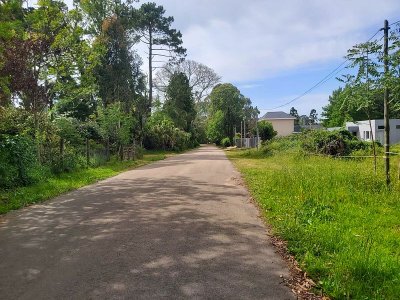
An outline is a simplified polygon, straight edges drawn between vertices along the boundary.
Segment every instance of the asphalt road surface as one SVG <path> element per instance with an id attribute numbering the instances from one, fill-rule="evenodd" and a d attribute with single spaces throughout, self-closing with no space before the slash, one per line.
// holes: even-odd
<path id="1" fill-rule="evenodd" d="M 236 184 L 237 173 L 222 151 L 212 146 L 204 146 L 199 149 L 139 168 L 61 196 L 45 203 L 10 213 L 0 218 L 0 299 L 242 299 L 295 299 L 294 295 L 282 282 L 281 276 L 288 277 L 287 266 L 275 252 L 267 237 L 265 227 L 259 218 L 257 209 L 249 202 L 246 188 Z"/>

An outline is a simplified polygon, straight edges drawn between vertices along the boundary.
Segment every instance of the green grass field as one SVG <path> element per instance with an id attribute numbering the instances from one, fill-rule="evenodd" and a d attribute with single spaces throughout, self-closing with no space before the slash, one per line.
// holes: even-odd
<path id="1" fill-rule="evenodd" d="M 146 151 L 142 159 L 131 161 L 112 161 L 101 166 L 94 168 L 83 169 L 69 173 L 64 173 L 57 176 L 53 176 L 36 184 L 25 187 L 21 187 L 6 191 L 0 191 L 0 214 L 3 214 L 11 210 L 15 210 L 29 205 L 35 203 L 41 202 L 67 192 L 95 182 L 106 178 L 114 176 L 124 171 L 131 169 L 156 161 L 161 160 L 174 153 L 171 152 L 159 151 Z"/>
<path id="2" fill-rule="evenodd" d="M 227 151 L 228 157 L 232 160 L 243 176 L 250 190 L 276 234 L 288 242 L 288 249 L 296 258 L 302 267 L 317 283 L 317 288 L 334 299 L 400 299 L 400 184 L 397 178 L 398 156 L 392 159 L 393 186 L 389 189 L 385 186 L 383 159 L 379 159 L 378 176 L 374 175 L 372 159 L 337 159 L 325 157 L 301 155 L 299 151 L 277 151 L 273 154 L 266 155 L 257 150 L 243 151 Z"/>

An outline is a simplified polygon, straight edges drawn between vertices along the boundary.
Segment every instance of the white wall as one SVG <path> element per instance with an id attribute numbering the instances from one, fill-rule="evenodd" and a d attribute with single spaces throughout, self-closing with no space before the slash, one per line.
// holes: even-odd
<path id="1" fill-rule="evenodd" d="M 277 131 L 277 136 L 287 136 L 293 133 L 294 129 L 294 119 L 266 119 L 267 121 L 271 123 L 275 131 Z"/>
<path id="2" fill-rule="evenodd" d="M 346 123 L 346 127 L 353 126 L 358 126 L 359 130 L 357 136 L 360 140 L 372 141 L 370 131 L 369 121 L 361 121 L 353 123 L 350 122 Z M 390 127 L 390 143 L 391 145 L 395 144 L 400 143 L 400 119 L 392 119 L 389 121 Z M 371 120 L 371 124 L 372 126 L 374 139 L 383 145 L 384 143 L 384 128 L 382 128 L 384 125 L 384 120 Z M 370 132 L 368 134 L 365 132 Z M 369 134 L 369 138 L 368 137 Z"/>

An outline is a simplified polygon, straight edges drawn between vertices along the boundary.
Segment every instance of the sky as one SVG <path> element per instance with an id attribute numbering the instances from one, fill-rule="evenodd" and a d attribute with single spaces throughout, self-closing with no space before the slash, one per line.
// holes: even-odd
<path id="1" fill-rule="evenodd" d="M 308 115 L 314 107 L 320 115 L 323 106 L 327 105 L 329 96 L 340 84 L 334 77 L 305 96 L 288 105 L 277 108 L 303 93 L 318 82 L 343 62 L 346 51 L 354 45 L 367 40 L 383 26 L 384 18 L 392 23 L 400 20 L 400 0 L 394 0 L 219 0 L 154 0 L 165 8 L 167 16 L 173 16 L 175 20 L 173 27 L 181 31 L 184 45 L 187 50 L 187 58 L 200 62 L 212 68 L 221 76 L 223 82 L 230 82 L 239 88 L 243 95 L 250 98 L 263 114 L 268 111 L 279 110 L 288 112 L 293 105 L 300 114 Z M 68 5 L 73 0 L 66 0 Z M 378 33 L 378 38 L 384 33 Z"/>

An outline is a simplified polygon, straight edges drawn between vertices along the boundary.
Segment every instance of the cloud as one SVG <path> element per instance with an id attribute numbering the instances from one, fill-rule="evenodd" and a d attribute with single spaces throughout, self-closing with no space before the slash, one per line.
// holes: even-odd
<path id="1" fill-rule="evenodd" d="M 184 1 L 172 0 L 157 1 L 167 9 L 167 15 L 175 16 L 175 24 L 183 33 L 184 44 L 188 51 L 188 58 L 202 62 L 213 68 L 218 73 L 222 75 L 224 80 L 240 82 L 255 80 L 272 76 L 280 72 L 325 62 L 342 57 L 351 46 L 366 39 L 382 26 L 384 19 L 400 15 L 400 3 L 396 0 L 369 1 L 361 0 L 348 1 L 344 0 L 333 1 L 327 0 L 286 0 L 274 1 L 260 0 L 244 1 L 232 0 L 204 1 L 188 0 Z"/>
<path id="2" fill-rule="evenodd" d="M 240 89 L 238 90 L 243 89 L 252 89 L 257 88 L 262 86 L 262 84 L 243 84 L 238 87 Z"/>
<path id="3" fill-rule="evenodd" d="M 387 18 L 391 22 L 397 21 L 400 15 L 400 0 L 335 0 L 253 0 L 249 1 L 237 0 L 154 0 L 159 5 L 163 5 L 167 16 L 173 16 L 175 20 L 173 26 L 182 32 L 184 45 L 188 50 L 188 58 L 201 62 L 212 68 L 223 77 L 223 81 L 245 83 L 276 76 L 281 73 L 303 68 L 315 68 L 319 65 L 342 58 L 348 49 L 355 44 L 366 40 L 383 25 L 383 20 Z M 141 55 L 146 62 L 143 47 L 138 46 Z M 64 0 L 70 6 L 73 0 Z M 142 1 L 134 6 L 139 6 L 146 1 Z"/>

